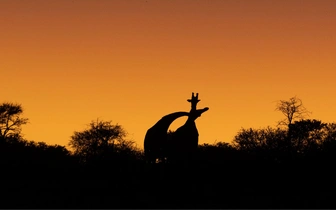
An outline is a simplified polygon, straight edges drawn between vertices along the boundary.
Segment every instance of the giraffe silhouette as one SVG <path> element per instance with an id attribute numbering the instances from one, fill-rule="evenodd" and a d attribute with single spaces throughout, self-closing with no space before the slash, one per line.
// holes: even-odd
<path id="1" fill-rule="evenodd" d="M 189 112 L 185 112 L 179 111 L 181 112 L 175 112 L 167 115 L 163 117 L 153 126 L 151 128 L 147 130 L 144 141 L 144 148 L 145 156 L 146 160 L 150 163 L 155 163 L 157 159 L 164 162 L 164 160 L 167 154 L 167 137 L 168 139 L 167 132 L 169 127 L 173 121 L 180 117 L 189 115 Z"/>
<path id="2" fill-rule="evenodd" d="M 210 109 L 207 107 L 200 109 L 196 109 L 197 104 L 200 100 L 199 101 L 197 92 L 195 97 L 193 92 L 191 99 L 186 100 L 191 103 L 191 109 L 189 113 L 188 118 L 184 125 L 178 128 L 173 134 L 171 139 L 169 143 L 169 156 L 168 158 L 170 162 L 177 162 L 184 161 L 188 162 L 192 158 L 196 151 L 198 146 L 198 140 L 199 134 L 196 125 L 195 120 L 203 113 Z"/>

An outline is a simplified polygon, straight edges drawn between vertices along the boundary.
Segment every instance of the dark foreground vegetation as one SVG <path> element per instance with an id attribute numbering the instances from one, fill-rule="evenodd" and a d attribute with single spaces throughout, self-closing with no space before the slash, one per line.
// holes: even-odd
<path id="1" fill-rule="evenodd" d="M 148 164 L 144 159 L 143 152 L 124 139 L 125 134 L 121 126 L 100 121 L 92 122 L 87 130 L 74 133 L 69 144 L 72 148 L 71 152 L 63 146 L 27 141 L 21 137 L 18 130 L 6 130 L 6 121 L 0 121 L 0 132 L 1 203 L 0 208 L 209 208 L 336 208 L 334 200 L 336 186 L 334 169 L 336 161 L 336 124 L 307 119 L 291 122 L 283 128 L 241 129 L 230 144 L 221 142 L 214 144 L 199 145 L 195 159 L 188 164 L 173 164 L 164 163 Z"/>
<path id="2" fill-rule="evenodd" d="M 63 147 L 11 139 L 2 139 L 0 149 L 2 181 L 2 196 L 1 207 L 6 208 L 335 208 L 334 196 L 335 192 L 335 174 L 334 169 L 336 158 L 336 131 L 335 126 L 330 133 L 323 133 L 325 139 L 319 144 L 315 144 L 317 140 L 308 138 L 301 140 L 305 143 L 296 150 L 272 145 L 272 141 L 285 141 L 286 132 L 279 130 L 263 130 L 255 131 L 260 135 L 248 143 L 233 145 L 225 143 L 219 143 L 212 145 L 200 145 L 198 151 L 197 158 L 194 163 L 187 166 L 170 165 L 160 163 L 153 165 L 146 164 L 140 151 L 130 148 L 115 148 L 106 154 L 94 157 L 83 164 L 80 157 L 72 154 Z M 250 134 L 248 130 L 241 133 Z M 263 137 L 262 132 L 268 132 Z M 310 147 L 307 141 L 312 141 Z"/>

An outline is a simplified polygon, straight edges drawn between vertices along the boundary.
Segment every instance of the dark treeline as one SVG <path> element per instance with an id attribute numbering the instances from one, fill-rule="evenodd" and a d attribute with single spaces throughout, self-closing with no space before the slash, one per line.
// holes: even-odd
<path id="1" fill-rule="evenodd" d="M 241 129 L 230 143 L 221 142 L 199 145 L 195 159 L 187 165 L 163 163 L 147 164 L 144 158 L 143 151 L 134 146 L 133 142 L 126 139 L 126 133 L 120 125 L 115 125 L 108 121 L 92 121 L 84 131 L 75 131 L 69 142 L 70 149 L 59 145 L 49 145 L 43 142 L 26 141 L 20 134 L 20 127 L 28 121 L 20 116 L 22 110 L 21 106 L 9 103 L 5 103 L 0 106 L 0 163 L 2 178 L 2 191 L 1 208 L 8 208 L 335 208 L 334 200 L 335 178 L 334 166 L 336 162 L 336 123 L 326 123 L 313 119 L 295 119 L 285 122 L 284 126 L 276 128 Z"/>

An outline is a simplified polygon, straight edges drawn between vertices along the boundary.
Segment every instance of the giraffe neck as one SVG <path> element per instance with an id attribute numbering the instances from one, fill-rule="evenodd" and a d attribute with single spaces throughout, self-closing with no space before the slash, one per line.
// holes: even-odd
<path id="1" fill-rule="evenodd" d="M 193 119 L 190 117 L 189 116 L 185 124 L 185 125 L 190 126 L 196 126 L 195 119 Z"/>
<path id="2" fill-rule="evenodd" d="M 167 130 L 173 121 L 180 117 L 184 116 L 188 116 L 190 114 L 187 112 L 175 112 L 170 114 L 169 114 L 161 118 L 154 126 L 158 128 L 158 127 L 162 127 L 160 128 Z"/>

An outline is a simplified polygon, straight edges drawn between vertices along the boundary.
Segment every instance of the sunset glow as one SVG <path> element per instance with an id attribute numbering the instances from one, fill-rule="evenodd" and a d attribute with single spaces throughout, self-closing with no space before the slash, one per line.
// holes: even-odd
<path id="1" fill-rule="evenodd" d="M 199 143 L 230 142 L 241 128 L 274 126 L 284 117 L 274 109 L 278 100 L 286 100 L 293 96 L 299 97 L 307 109 L 312 112 L 310 117 L 325 122 L 336 122 L 335 80 L 336 76 L 336 1 L 332 0 L 252 0 L 126 0 L 0 0 L 0 52 L 1 100 L 20 103 L 24 109 L 24 117 L 29 118 L 30 123 L 24 126 L 22 132 L 28 140 L 43 141 L 49 144 L 67 145 L 73 132 L 85 129 L 87 124 L 96 119 L 110 120 L 123 126 L 128 133 L 128 138 L 134 140 L 141 149 L 146 131 L 163 116 L 173 112 L 190 110 L 189 98 L 192 92 L 199 93 L 198 108 L 210 107 L 196 122 L 199 133 Z M 186 118 L 182 117 L 171 125 L 172 131 L 184 124 Z"/>

